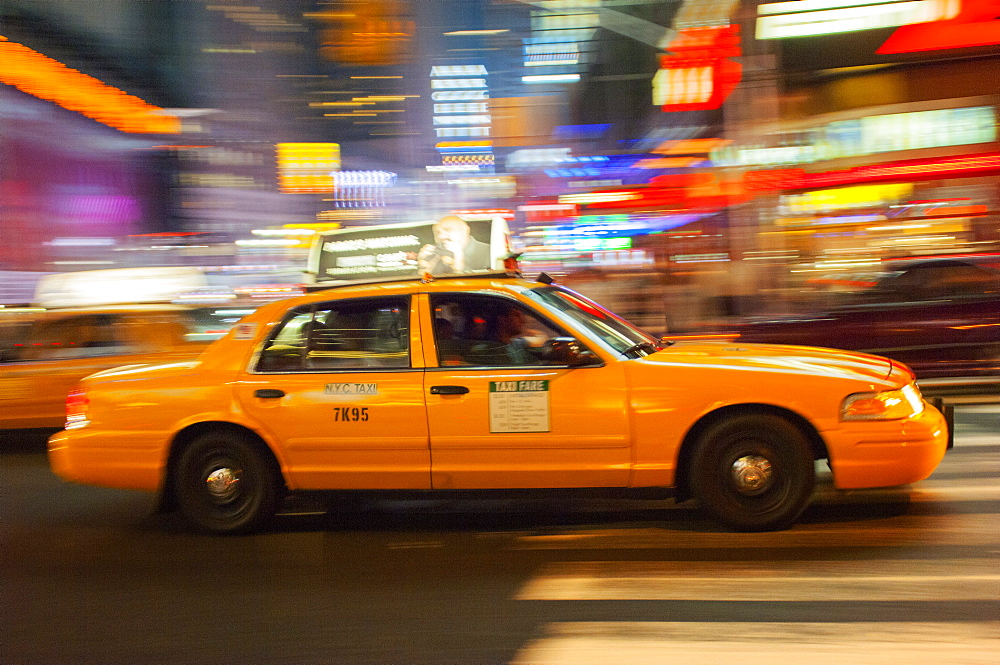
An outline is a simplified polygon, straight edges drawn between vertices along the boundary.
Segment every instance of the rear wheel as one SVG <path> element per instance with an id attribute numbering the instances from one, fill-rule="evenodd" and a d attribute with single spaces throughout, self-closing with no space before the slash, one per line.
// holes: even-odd
<path id="1" fill-rule="evenodd" d="M 709 427 L 700 438 L 691 461 L 691 486 L 693 495 L 712 516 L 733 528 L 744 531 L 778 530 L 791 526 L 807 507 L 815 486 L 814 460 L 809 443 L 800 430 L 783 418 L 768 414 L 747 414 L 722 420 Z"/>
<path id="2" fill-rule="evenodd" d="M 174 489 L 179 509 L 186 519 L 201 529 L 217 533 L 244 533 L 260 529 L 276 512 L 282 497 L 282 484 L 279 474 L 273 467 L 250 438 L 237 432 L 216 431 L 199 435 L 181 453 L 174 478 Z"/>

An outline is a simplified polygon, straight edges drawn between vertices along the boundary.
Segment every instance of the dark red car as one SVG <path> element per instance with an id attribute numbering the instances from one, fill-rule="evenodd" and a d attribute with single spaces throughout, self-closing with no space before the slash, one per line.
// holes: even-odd
<path id="1" fill-rule="evenodd" d="M 987 389 L 1000 391 L 1000 254 L 886 262 L 884 272 L 873 286 L 858 293 L 850 303 L 812 314 L 747 322 L 737 327 L 738 341 L 818 346 L 863 351 L 899 360 L 915 371 L 922 387 L 935 393 Z"/>

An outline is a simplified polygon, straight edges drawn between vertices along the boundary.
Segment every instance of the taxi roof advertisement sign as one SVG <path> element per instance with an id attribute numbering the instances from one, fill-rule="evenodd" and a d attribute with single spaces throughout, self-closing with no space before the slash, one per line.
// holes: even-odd
<path id="1" fill-rule="evenodd" d="M 349 228 L 322 233 L 317 236 L 311 250 L 307 272 L 312 273 L 317 282 L 418 276 L 427 273 L 438 275 L 503 270 L 503 258 L 510 252 L 509 232 L 506 220 L 499 216 L 488 219 L 473 219 L 449 215 L 435 221 Z"/>

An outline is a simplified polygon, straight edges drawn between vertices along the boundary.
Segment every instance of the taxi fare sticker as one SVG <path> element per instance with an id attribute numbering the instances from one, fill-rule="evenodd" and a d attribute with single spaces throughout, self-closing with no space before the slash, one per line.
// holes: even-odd
<path id="1" fill-rule="evenodd" d="M 332 383 L 325 385 L 324 394 L 329 395 L 352 396 L 365 396 L 378 394 L 377 383 Z"/>
<path id="2" fill-rule="evenodd" d="M 251 340 L 255 338 L 257 329 L 257 323 L 242 323 L 234 325 L 233 339 L 238 340 Z"/>
<path id="3" fill-rule="evenodd" d="M 490 433 L 531 432 L 546 432 L 550 430 L 549 380 L 513 380 L 511 381 L 490 381 L 489 405 Z"/>

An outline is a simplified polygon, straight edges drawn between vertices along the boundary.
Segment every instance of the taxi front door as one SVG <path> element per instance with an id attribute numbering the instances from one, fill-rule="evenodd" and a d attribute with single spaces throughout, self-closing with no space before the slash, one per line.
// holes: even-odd
<path id="1" fill-rule="evenodd" d="M 438 363 L 434 335 L 425 335 L 425 354 L 428 360 L 424 381 L 432 460 L 432 487 L 442 489 L 611 487 L 629 484 L 631 456 L 627 410 L 627 388 L 624 373 L 619 363 L 577 368 L 547 367 L 476 368 Z M 432 318 L 431 303 L 424 301 L 424 329 L 430 329 Z"/>

